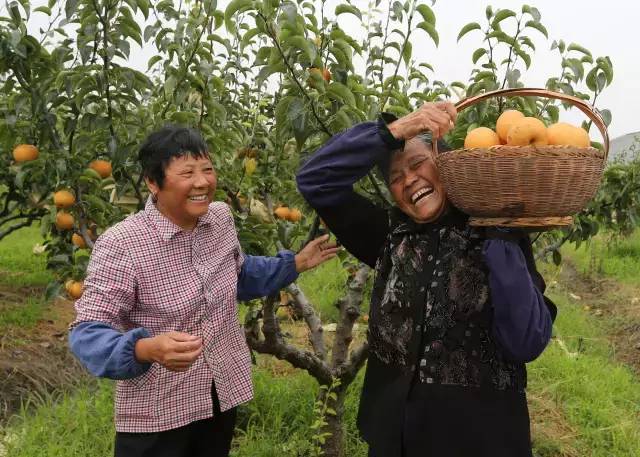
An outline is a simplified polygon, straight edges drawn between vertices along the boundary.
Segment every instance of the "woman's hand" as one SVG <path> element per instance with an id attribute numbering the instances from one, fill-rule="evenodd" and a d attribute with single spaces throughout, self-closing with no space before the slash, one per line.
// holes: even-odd
<path id="1" fill-rule="evenodd" d="M 399 140 L 408 140 L 429 130 L 436 139 L 441 137 L 453 128 L 457 115 L 456 107 L 451 102 L 429 102 L 423 104 L 419 109 L 395 121 L 388 125 L 388 129 L 395 138 Z"/>
<path id="2" fill-rule="evenodd" d="M 169 370 L 179 372 L 187 371 L 190 367 L 200 355 L 202 351 L 202 338 L 181 332 L 172 331 L 149 338 L 143 338 L 137 341 L 135 347 L 135 356 L 138 361 L 143 362 L 156 362 L 163 366 Z"/>
<path id="3" fill-rule="evenodd" d="M 328 243 L 329 235 L 327 234 L 317 238 L 308 243 L 299 253 L 295 255 L 296 272 L 301 273 L 318 265 L 336 256 L 339 248 L 333 243 Z"/>

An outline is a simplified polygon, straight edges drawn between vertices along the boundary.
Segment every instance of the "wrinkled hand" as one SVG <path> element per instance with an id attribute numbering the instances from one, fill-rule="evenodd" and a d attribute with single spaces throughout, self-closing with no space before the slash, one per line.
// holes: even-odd
<path id="1" fill-rule="evenodd" d="M 169 370 L 179 372 L 187 371 L 202 352 L 202 338 L 181 332 L 172 331 L 149 338 L 143 338 L 137 341 L 135 347 L 135 355 L 137 360 L 141 362 L 156 362 L 163 366 Z"/>
<path id="2" fill-rule="evenodd" d="M 429 102 L 423 104 L 419 109 L 393 122 L 388 126 L 389 130 L 394 137 L 399 140 L 408 140 L 421 133 L 430 131 L 435 138 L 440 138 L 453 128 L 457 115 L 456 107 L 451 102 Z"/>
<path id="3" fill-rule="evenodd" d="M 335 243 L 329 243 L 329 234 L 317 238 L 308 243 L 295 257 L 296 270 L 299 273 L 315 267 L 320 264 L 336 256 L 339 249 Z"/>

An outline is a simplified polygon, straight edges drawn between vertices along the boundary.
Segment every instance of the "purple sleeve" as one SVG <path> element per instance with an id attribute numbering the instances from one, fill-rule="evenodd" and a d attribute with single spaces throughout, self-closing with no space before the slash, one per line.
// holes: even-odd
<path id="1" fill-rule="evenodd" d="M 381 133 L 381 121 L 361 123 L 333 137 L 307 160 L 298 173 L 296 179 L 299 191 L 314 209 L 330 207 L 340 203 L 350 196 L 353 191 L 353 185 L 367 174 L 384 156 L 389 154 L 393 148 L 392 142 Z"/>
<path id="2" fill-rule="evenodd" d="M 540 290 L 535 286 L 521 247 L 517 243 L 498 239 L 490 239 L 485 241 L 483 253 L 488 268 L 492 302 L 494 309 L 493 334 L 509 358 L 518 362 L 530 362 L 541 354 L 550 340 L 553 320 L 547 301 Z"/>
<path id="3" fill-rule="evenodd" d="M 283 250 L 273 257 L 269 257 L 245 255 L 240 274 L 238 275 L 237 294 L 238 300 L 243 301 L 270 295 L 277 292 L 297 279 L 298 275 L 295 264 L 295 255 L 293 251 Z"/>

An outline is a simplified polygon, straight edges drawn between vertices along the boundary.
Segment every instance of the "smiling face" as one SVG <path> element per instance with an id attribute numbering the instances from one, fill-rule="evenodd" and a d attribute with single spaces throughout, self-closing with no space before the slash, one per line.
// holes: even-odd
<path id="1" fill-rule="evenodd" d="M 164 170 L 165 176 L 163 184 L 161 188 L 154 182 L 148 179 L 146 181 L 150 191 L 156 195 L 156 206 L 161 213 L 174 223 L 184 229 L 189 230 L 193 229 L 197 223 L 198 218 L 206 214 L 215 192 L 217 181 L 217 176 L 210 160 L 207 155 L 197 158 L 187 153 L 181 156 L 172 158 Z"/>
<path id="2" fill-rule="evenodd" d="M 415 138 L 406 142 L 404 150 L 396 152 L 391 159 L 389 174 L 389 188 L 397 206 L 414 221 L 420 223 L 432 222 L 442 215 L 446 205 L 446 195 L 440 179 L 431 148 L 418 138 Z"/>

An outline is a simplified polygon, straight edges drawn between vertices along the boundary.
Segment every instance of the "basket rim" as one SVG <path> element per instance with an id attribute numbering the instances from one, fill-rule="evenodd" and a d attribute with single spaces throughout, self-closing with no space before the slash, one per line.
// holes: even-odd
<path id="1" fill-rule="evenodd" d="M 487 148 L 463 148 L 439 152 L 436 156 L 436 162 L 455 160 L 463 157 L 486 158 L 536 158 L 548 158 L 552 159 L 563 158 L 567 159 L 584 158 L 595 158 L 604 160 L 605 156 L 604 152 L 594 147 L 578 147 L 562 145 L 530 146 L 520 146 L 498 145 Z"/>

